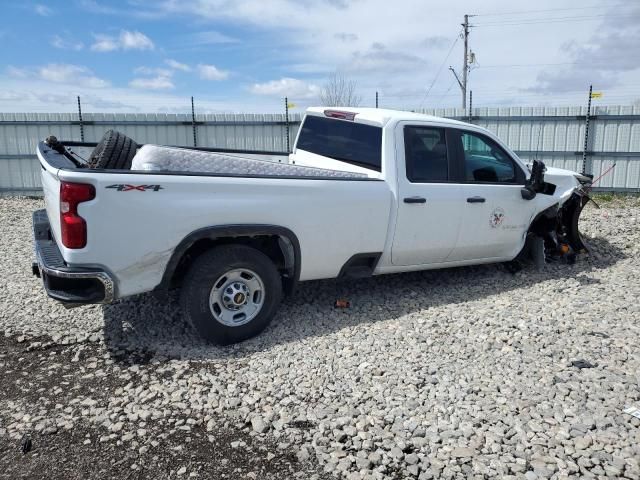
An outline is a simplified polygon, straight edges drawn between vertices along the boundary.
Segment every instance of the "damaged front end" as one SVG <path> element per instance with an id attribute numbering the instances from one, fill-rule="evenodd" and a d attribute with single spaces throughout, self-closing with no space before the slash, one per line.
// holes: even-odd
<path id="1" fill-rule="evenodd" d="M 559 261 L 571 264 L 575 262 L 577 254 L 586 253 L 588 250 L 579 231 L 579 219 L 583 209 L 590 200 L 588 192 L 592 180 L 590 176 L 571 173 L 573 187 L 561 193 L 560 201 L 540 212 L 532 221 L 528 232 L 525 247 L 519 256 L 525 255 L 533 259 L 538 266 L 548 262 L 555 262 Z M 531 177 L 524 188 L 522 196 L 534 194 L 554 195 L 558 186 L 553 183 L 546 183 L 544 177 L 545 168 L 542 162 L 534 161 Z M 563 174 L 564 179 L 569 175 Z"/>

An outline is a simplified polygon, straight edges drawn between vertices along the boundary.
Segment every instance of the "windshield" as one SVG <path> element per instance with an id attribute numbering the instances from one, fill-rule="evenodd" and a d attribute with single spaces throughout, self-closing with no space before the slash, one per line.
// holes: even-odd
<path id="1" fill-rule="evenodd" d="M 309 115 L 305 119 L 303 123 L 296 148 L 320 155 L 380 172 L 381 168 L 382 128 L 350 121 L 313 116 Z"/>

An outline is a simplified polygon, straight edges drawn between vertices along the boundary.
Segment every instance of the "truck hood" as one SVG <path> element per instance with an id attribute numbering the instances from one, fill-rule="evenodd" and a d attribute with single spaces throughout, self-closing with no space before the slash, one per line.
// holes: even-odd
<path id="1" fill-rule="evenodd" d="M 556 189 L 553 196 L 559 203 L 561 205 L 571 197 L 572 193 L 581 187 L 580 179 L 584 179 L 588 180 L 588 178 L 575 171 L 552 167 L 546 167 L 544 174 L 544 178 L 545 182 L 550 183 L 556 186 Z"/>
<path id="2" fill-rule="evenodd" d="M 589 181 L 589 178 L 577 172 L 570 170 L 553 167 L 546 167 L 545 173 L 545 177 L 548 175 L 552 176 L 561 177 L 572 177 L 581 180 Z"/>

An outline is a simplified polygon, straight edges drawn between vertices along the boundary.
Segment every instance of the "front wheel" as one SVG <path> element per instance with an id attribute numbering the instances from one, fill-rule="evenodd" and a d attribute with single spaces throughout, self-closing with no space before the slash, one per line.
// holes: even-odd
<path id="1" fill-rule="evenodd" d="M 269 257 L 254 248 L 242 245 L 230 245 L 213 248 L 196 259 L 186 275 L 182 288 L 181 297 L 182 307 L 187 319 L 203 338 L 214 343 L 225 345 L 242 341 L 258 334 L 268 325 L 274 315 L 282 297 L 282 282 L 277 269 Z"/>

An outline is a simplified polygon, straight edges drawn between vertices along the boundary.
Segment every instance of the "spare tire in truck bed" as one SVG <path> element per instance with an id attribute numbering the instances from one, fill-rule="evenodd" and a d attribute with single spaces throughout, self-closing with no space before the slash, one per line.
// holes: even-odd
<path id="1" fill-rule="evenodd" d="M 89 159 L 89 168 L 112 169 L 130 169 L 133 157 L 135 156 L 138 146 L 132 139 L 117 131 L 113 130 L 109 130 L 105 134 L 92 153 Z"/>

